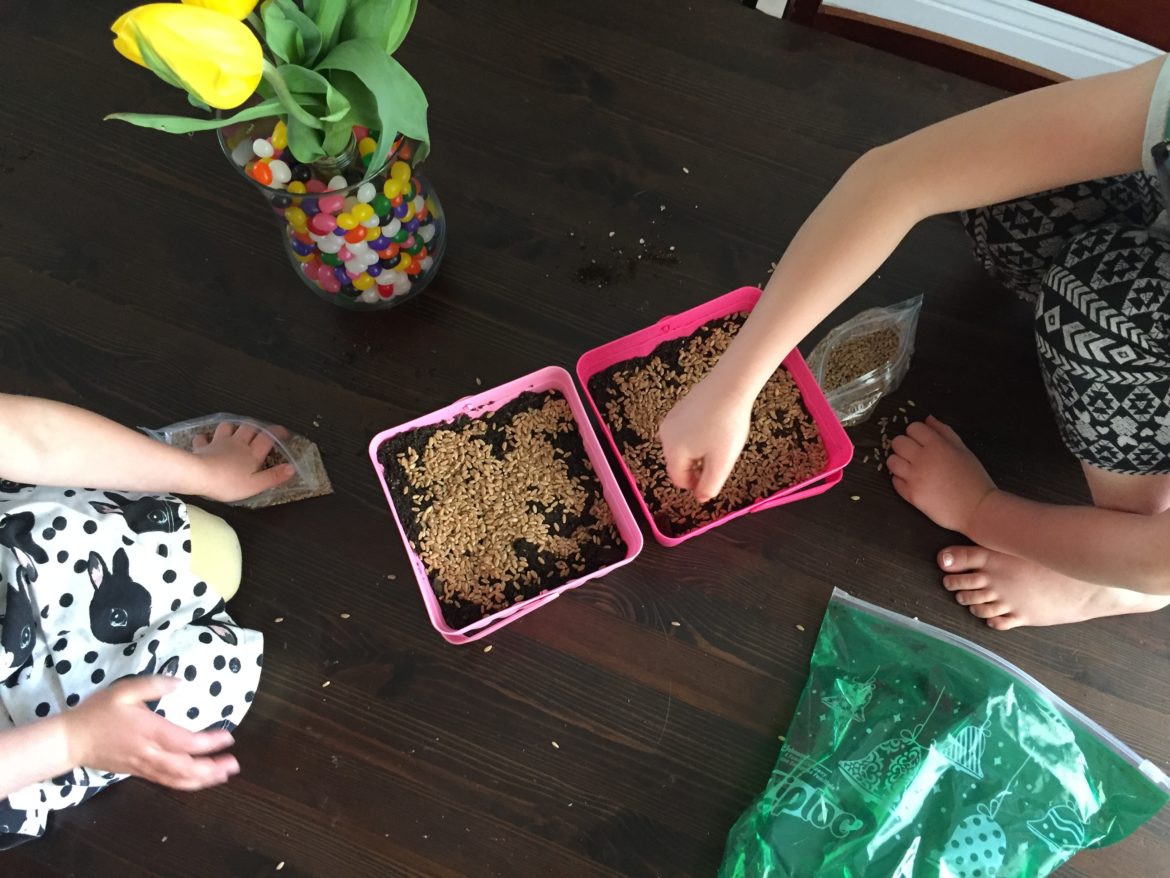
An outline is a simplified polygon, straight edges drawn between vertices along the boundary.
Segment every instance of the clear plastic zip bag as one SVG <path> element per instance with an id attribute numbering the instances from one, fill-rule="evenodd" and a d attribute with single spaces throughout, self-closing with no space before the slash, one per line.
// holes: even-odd
<path id="1" fill-rule="evenodd" d="M 296 471 L 295 475 L 285 482 L 259 494 L 228 504 L 248 508 L 259 508 L 288 503 L 332 493 L 332 487 L 317 445 L 305 437 L 279 426 L 262 422 L 253 418 L 227 413 L 218 413 L 175 423 L 158 429 L 139 428 L 143 433 L 165 444 L 191 451 L 196 437 L 201 435 L 210 438 L 219 424 L 225 422 L 237 425 L 247 425 L 268 435 L 273 440 L 273 448 L 265 462 L 266 468 L 289 462 Z"/>
<path id="2" fill-rule="evenodd" d="M 1136 830 L 1170 800 L 1170 784 L 1161 770 L 1014 665 L 964 638 L 863 602 L 837 590 L 829 605 L 812 655 L 809 678 L 787 732 L 776 766 L 762 795 L 743 814 L 730 832 L 718 878 L 1044 878 L 1082 849 L 1110 846 Z"/>
<path id="3" fill-rule="evenodd" d="M 908 370 L 913 353 L 916 330 L 923 297 L 919 295 L 892 306 L 868 309 L 833 329 L 815 346 L 807 361 L 813 374 L 843 426 L 850 426 L 865 422 L 881 398 L 897 389 Z"/>

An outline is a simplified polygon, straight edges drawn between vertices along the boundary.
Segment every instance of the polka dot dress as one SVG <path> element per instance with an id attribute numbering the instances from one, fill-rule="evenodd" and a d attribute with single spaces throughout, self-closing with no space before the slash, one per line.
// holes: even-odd
<path id="1" fill-rule="evenodd" d="M 38 487 L 0 481 L 0 731 L 69 710 L 89 695 L 127 676 L 164 673 L 186 682 L 153 706 L 156 712 L 186 729 L 235 728 L 253 700 L 262 665 L 262 635 L 234 625 L 217 593 L 190 571 L 190 532 L 185 505 L 175 497 Z M 75 805 L 123 777 L 81 767 L 58 777 L 25 788 L 0 801 L 0 849 L 43 835 L 50 810 Z"/>

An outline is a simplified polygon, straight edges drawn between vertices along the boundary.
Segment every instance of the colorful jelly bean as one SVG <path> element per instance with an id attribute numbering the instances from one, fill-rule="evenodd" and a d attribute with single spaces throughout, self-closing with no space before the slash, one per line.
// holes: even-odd
<path id="1" fill-rule="evenodd" d="M 356 228 L 358 224 L 357 220 L 350 213 L 342 212 L 336 215 L 337 226 L 348 231 Z"/>
<path id="2" fill-rule="evenodd" d="M 358 203 L 351 208 L 350 214 L 359 224 L 365 220 L 369 219 L 375 216 L 373 208 L 367 203 Z"/>
<path id="3" fill-rule="evenodd" d="M 368 203 L 372 201 L 377 194 L 377 189 L 373 183 L 367 181 L 359 186 L 355 194 L 359 202 Z"/>
<path id="4" fill-rule="evenodd" d="M 273 182 L 273 175 L 268 163 L 262 161 L 254 163 L 251 168 L 251 176 L 258 182 L 266 186 Z"/>
<path id="5" fill-rule="evenodd" d="M 327 186 L 329 191 L 336 191 L 345 189 L 349 183 L 344 176 L 338 175 L 334 175 L 328 182 Z"/>
<path id="6" fill-rule="evenodd" d="M 317 194 L 325 192 L 327 187 L 324 182 L 315 178 L 313 178 L 305 182 L 306 190 L 311 193 Z"/>
<path id="7" fill-rule="evenodd" d="M 371 154 L 376 150 L 377 142 L 372 138 L 366 136 L 358 140 L 358 149 L 359 155 L 364 156 Z"/>
<path id="8" fill-rule="evenodd" d="M 324 234 L 333 231 L 337 226 L 337 219 L 328 213 L 318 213 L 312 217 L 309 223 L 310 228 L 319 234 Z"/>
<path id="9" fill-rule="evenodd" d="M 341 195 L 332 194 L 321 196 L 319 202 L 320 208 L 324 213 L 335 214 L 341 212 L 344 205 L 344 200 Z"/>
<path id="10" fill-rule="evenodd" d="M 365 240 L 365 230 L 359 227 L 355 227 L 349 229 L 345 235 L 345 240 L 351 243 L 357 243 Z M 352 218 L 342 213 L 338 218 L 338 222 L 339 226 L 345 228 L 341 221 L 342 217 L 346 217 L 352 221 Z"/>
<path id="11" fill-rule="evenodd" d="M 287 186 L 287 192 L 295 194 L 304 194 L 307 190 L 304 183 L 293 179 Z"/>
<path id="12" fill-rule="evenodd" d="M 287 164 L 282 160 L 273 158 L 269 165 L 274 183 L 282 185 L 289 183 L 292 179 L 291 174 L 291 170 Z"/>
<path id="13" fill-rule="evenodd" d="M 377 194 L 370 203 L 378 217 L 385 217 L 391 210 L 392 206 L 389 198 L 384 194 Z"/>
<path id="14" fill-rule="evenodd" d="M 256 138 L 252 144 L 252 152 L 259 158 L 263 159 L 272 157 L 275 151 L 273 145 L 267 139 L 261 138 Z"/>

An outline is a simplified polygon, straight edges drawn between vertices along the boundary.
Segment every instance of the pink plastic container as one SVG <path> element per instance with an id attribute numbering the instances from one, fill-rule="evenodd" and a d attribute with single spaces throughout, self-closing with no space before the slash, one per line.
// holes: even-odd
<path id="1" fill-rule="evenodd" d="M 465 644 L 478 640 L 555 599 L 559 594 L 629 563 L 639 554 L 643 546 L 643 539 L 635 518 L 625 501 L 618 482 L 609 466 L 569 373 L 559 367 L 547 367 L 518 379 L 460 400 L 440 410 L 381 432 L 369 443 L 369 454 L 413 568 L 431 623 L 446 641 L 453 644 Z M 424 564 L 412 547 L 395 507 L 377 455 L 379 445 L 392 436 L 428 425 L 449 422 L 461 415 L 472 417 L 498 409 L 526 391 L 540 392 L 558 390 L 568 402 L 593 469 L 602 485 L 604 497 L 611 509 L 617 530 L 627 547 L 627 554 L 621 561 L 564 583 L 542 594 L 518 603 L 457 630 L 447 625 Z"/>
<path id="2" fill-rule="evenodd" d="M 821 473 L 701 526 L 681 536 L 668 536 L 660 531 L 644 498 L 643 492 L 622 457 L 616 441 L 589 390 L 589 380 L 595 375 L 623 361 L 648 355 L 661 343 L 691 334 L 705 323 L 753 308 L 762 293 L 756 287 L 743 287 L 677 315 L 665 317 L 654 325 L 586 352 L 578 361 L 576 371 L 578 379 L 602 430 L 633 489 L 655 539 L 665 546 L 672 547 L 740 516 L 789 503 L 822 493 L 841 481 L 843 468 L 849 463 L 853 453 L 852 445 L 799 352 L 794 349 L 783 362 L 795 381 L 805 405 L 818 428 L 827 453 L 827 465 Z"/>

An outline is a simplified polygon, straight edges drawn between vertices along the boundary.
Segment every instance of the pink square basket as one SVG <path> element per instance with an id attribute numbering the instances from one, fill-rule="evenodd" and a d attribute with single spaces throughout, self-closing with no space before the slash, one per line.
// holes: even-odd
<path id="1" fill-rule="evenodd" d="M 827 466 L 821 473 L 699 527 L 681 536 L 668 536 L 660 531 L 645 501 L 643 492 L 622 457 L 616 441 L 589 390 L 589 380 L 595 375 L 623 361 L 648 355 L 662 342 L 689 335 L 705 323 L 753 308 L 762 293 L 756 287 L 743 287 L 677 315 L 666 317 L 649 327 L 588 351 L 579 358 L 576 369 L 578 379 L 602 430 L 631 486 L 656 540 L 665 546 L 672 547 L 742 515 L 761 511 L 822 493 L 841 481 L 843 468 L 849 463 L 853 453 L 852 445 L 799 352 L 794 349 L 782 362 L 795 380 L 805 405 L 818 428 L 827 453 Z"/>
<path id="2" fill-rule="evenodd" d="M 478 640 L 555 599 L 561 593 L 627 564 L 639 554 L 643 546 L 643 539 L 635 518 L 625 500 L 616 477 L 610 468 L 569 373 L 559 367 L 548 367 L 515 380 L 460 400 L 442 409 L 379 433 L 369 443 L 369 454 L 408 555 L 432 625 L 448 643 L 465 644 Z M 496 410 L 526 391 L 540 392 L 558 390 L 568 402 L 591 464 L 602 485 L 604 496 L 611 509 L 617 529 L 627 547 L 627 553 L 623 559 L 587 575 L 570 580 L 542 594 L 518 603 L 457 630 L 447 625 L 424 564 L 412 547 L 394 504 L 377 455 L 378 449 L 385 440 L 395 435 L 429 425 L 451 421 L 461 415 L 474 416 Z"/>

